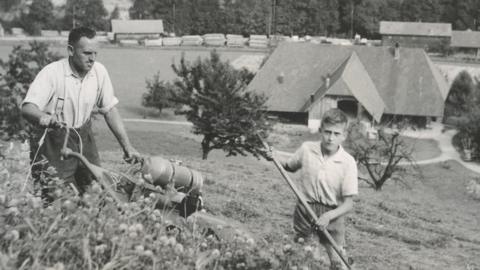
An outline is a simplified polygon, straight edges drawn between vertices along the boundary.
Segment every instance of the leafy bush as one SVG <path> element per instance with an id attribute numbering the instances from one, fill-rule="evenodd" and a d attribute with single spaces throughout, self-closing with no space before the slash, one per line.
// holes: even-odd
<path id="1" fill-rule="evenodd" d="M 7 61 L 0 60 L 0 68 L 3 72 L 0 76 L 0 135 L 1 139 L 19 138 L 23 139 L 27 137 L 29 127 L 27 123 L 21 116 L 21 104 L 26 94 L 30 84 L 34 79 L 37 73 L 45 66 L 49 63 L 61 58 L 58 54 L 53 53 L 49 51 L 47 43 L 33 41 L 26 47 L 20 45 L 14 47 Z"/>
<path id="2" fill-rule="evenodd" d="M 246 86 L 253 79 L 253 74 L 245 69 L 236 71 L 228 62 L 222 62 L 218 53 L 213 50 L 209 59 L 199 59 L 193 63 L 187 63 L 183 54 L 179 66 L 171 66 L 179 78 L 174 81 L 173 94 L 173 101 L 184 106 L 177 112 L 186 115 L 187 120 L 193 123 L 193 133 L 203 135 L 202 145 L 203 159 L 207 159 L 209 152 L 214 149 L 221 149 L 227 152 L 227 156 L 240 154 L 245 156 L 247 151 L 255 156 L 263 154 L 261 144 L 257 137 L 257 132 L 266 133 L 270 130 L 271 125 L 265 117 L 265 108 L 266 97 L 255 93 L 246 91 Z"/>
<path id="3" fill-rule="evenodd" d="M 152 79 L 146 79 L 147 88 L 148 92 L 143 94 L 142 99 L 142 106 L 148 107 L 152 107 L 158 109 L 161 113 L 162 109 L 171 107 L 173 104 L 171 101 L 172 95 L 171 90 L 173 86 L 169 83 L 164 83 L 166 82 L 160 80 L 160 73 L 156 73 Z"/>
<path id="4" fill-rule="evenodd" d="M 152 209 L 155 196 L 142 197 L 138 201 L 121 205 L 122 211 L 114 203 L 102 190 L 98 184 L 93 184 L 90 190 L 81 197 L 75 195 L 69 187 L 60 179 L 50 176 L 51 172 L 46 172 L 45 176 L 54 190 L 55 199 L 51 205 L 44 205 L 29 183 L 24 190 L 25 179 L 28 172 L 28 147 L 13 142 L 5 143 L 0 141 L 0 149 L 3 159 L 0 165 L 0 263 L 3 269 L 77 269 L 293 269 L 290 267 L 317 269 L 318 262 L 312 261 L 312 247 L 304 244 L 292 244 L 288 238 L 278 243 L 264 243 L 255 239 L 246 239 L 238 235 L 230 242 L 218 240 L 211 236 L 207 236 L 195 226 L 195 220 L 174 219 L 167 210 Z M 170 225 L 177 225 L 173 230 Z"/>

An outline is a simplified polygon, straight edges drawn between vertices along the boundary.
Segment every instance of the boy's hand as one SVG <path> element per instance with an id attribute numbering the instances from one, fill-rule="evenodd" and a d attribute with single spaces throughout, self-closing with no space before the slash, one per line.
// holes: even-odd
<path id="1" fill-rule="evenodd" d="M 268 148 L 265 148 L 264 156 L 266 160 L 271 161 L 273 161 L 273 151 L 274 149 L 272 147 L 268 146 Z"/>

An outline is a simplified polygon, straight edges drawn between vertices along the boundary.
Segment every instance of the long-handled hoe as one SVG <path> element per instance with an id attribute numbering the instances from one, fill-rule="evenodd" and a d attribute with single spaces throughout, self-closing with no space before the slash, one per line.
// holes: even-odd
<path id="1" fill-rule="evenodd" d="M 283 167 L 276 158 L 272 154 L 272 159 L 275 165 L 281 174 L 295 194 L 297 198 L 300 202 L 305 208 L 314 221 L 318 220 L 318 217 L 309 205 L 303 195 L 292 181 Z M 352 267 L 348 260 L 343 255 L 338 245 L 328 231 L 324 227 L 323 229 L 317 228 L 318 236 L 320 237 L 322 233 L 332 246 L 337 254 L 341 259 L 348 269 L 352 269 Z M 266 149 L 271 149 L 269 145 L 259 136 L 258 137 Z"/>

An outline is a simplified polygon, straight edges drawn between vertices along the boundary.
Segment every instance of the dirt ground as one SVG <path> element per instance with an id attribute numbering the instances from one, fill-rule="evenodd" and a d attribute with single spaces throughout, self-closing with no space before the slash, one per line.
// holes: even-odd
<path id="1" fill-rule="evenodd" d="M 382 191 L 376 192 L 360 184 L 360 194 L 355 200 L 355 211 L 348 216 L 347 231 L 347 250 L 355 262 L 355 269 L 480 269 L 480 202 L 467 194 L 466 185 L 469 180 L 480 177 L 453 161 L 421 166 L 421 173 L 408 176 L 409 187 L 389 182 Z M 284 236 L 292 237 L 292 212 L 295 201 L 293 194 L 272 164 L 252 157 L 225 157 L 224 153 L 217 151 L 211 153 L 208 160 L 201 160 L 200 146 L 196 137 L 189 133 L 189 127 L 180 125 L 156 126 L 143 126 L 129 123 L 127 127 L 133 143 L 141 152 L 182 160 L 186 166 L 196 169 L 206 177 L 204 191 L 206 206 L 210 212 L 240 221 L 257 236 L 257 240 L 268 243 L 285 241 Z M 101 128 L 97 132 L 97 138 L 101 149 L 105 167 L 120 166 L 120 157 L 115 140 Z M 436 151 L 426 146 L 423 151 Z"/>

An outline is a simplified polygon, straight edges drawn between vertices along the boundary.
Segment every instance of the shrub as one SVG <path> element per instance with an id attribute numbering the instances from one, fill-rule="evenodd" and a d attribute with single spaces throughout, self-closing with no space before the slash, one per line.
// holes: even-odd
<path id="1" fill-rule="evenodd" d="M 7 61 L 0 60 L 0 67 L 3 72 L 0 76 L 0 138 L 6 139 L 17 138 L 25 139 L 28 135 L 29 124 L 21 117 L 21 109 L 20 105 L 24 98 L 30 84 L 34 79 L 37 73 L 45 66 L 49 63 L 61 58 L 58 54 L 53 53 L 49 51 L 47 43 L 33 41 L 26 47 L 20 45 L 14 47 Z"/>
<path id="2" fill-rule="evenodd" d="M 246 87 L 253 77 L 253 74 L 245 69 L 236 71 L 228 62 L 221 61 L 218 52 L 212 51 L 209 59 L 199 59 L 193 63 L 187 63 L 183 54 L 179 66 L 172 66 L 179 79 L 174 81 L 173 96 L 173 101 L 184 106 L 177 112 L 186 115 L 187 120 L 193 123 L 193 133 L 204 135 L 201 143 L 203 155 L 203 159 L 207 159 L 209 152 L 214 149 L 221 149 L 227 152 L 227 156 L 240 154 L 245 156 L 247 151 L 255 156 L 262 155 L 264 150 L 257 137 L 257 133 L 265 133 L 269 132 L 271 125 L 265 117 L 265 108 L 266 97 L 255 93 L 246 91 Z"/>
<path id="3" fill-rule="evenodd" d="M 0 141 L 0 148 L 3 158 L 0 167 L 0 259 L 3 269 L 44 269 L 48 267 L 55 269 L 288 269 L 294 267 L 308 266 L 312 270 L 317 262 L 312 261 L 312 248 L 306 245 L 289 243 L 288 237 L 278 243 L 264 243 L 255 239 L 246 239 L 238 235 L 231 241 L 218 240 L 195 227 L 194 220 L 177 220 L 166 210 L 152 209 L 152 202 L 156 197 L 142 197 L 137 201 L 121 205 L 122 210 L 94 183 L 91 189 L 79 198 L 62 180 L 51 176 L 51 171 L 44 174 L 46 179 L 54 190 L 55 200 L 49 205 L 44 205 L 30 184 L 24 189 L 25 177 L 28 172 L 28 148 L 13 142 L 6 143 Z"/>
<path id="4" fill-rule="evenodd" d="M 148 107 L 152 107 L 158 109 L 161 113 L 162 109 L 171 107 L 173 104 L 171 101 L 172 95 L 171 90 L 173 86 L 169 83 L 164 83 L 166 82 L 160 80 L 160 73 L 156 73 L 152 79 L 146 79 L 147 88 L 148 92 L 143 94 L 142 99 L 142 106 Z"/>
<path id="5" fill-rule="evenodd" d="M 474 88 L 474 83 L 471 77 L 467 71 L 462 71 L 458 75 L 453 82 L 446 100 L 445 105 L 445 111 L 444 113 L 446 118 L 453 116 L 458 117 L 465 115 L 468 111 L 469 104 L 471 99 Z"/>

